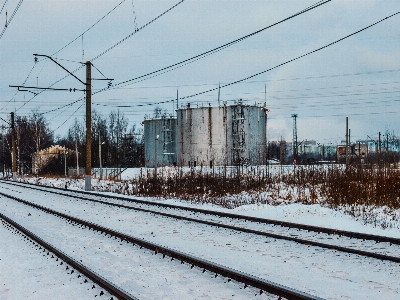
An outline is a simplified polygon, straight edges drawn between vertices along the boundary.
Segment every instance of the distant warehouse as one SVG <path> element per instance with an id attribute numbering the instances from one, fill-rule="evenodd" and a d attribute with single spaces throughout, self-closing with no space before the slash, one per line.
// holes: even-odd
<path id="1" fill-rule="evenodd" d="M 225 105 L 214 107 L 209 106 L 203 107 L 190 107 L 190 104 L 177 110 L 177 118 L 165 116 L 160 118 L 144 120 L 145 152 L 146 167 L 153 167 L 156 161 L 157 166 L 168 165 L 191 166 L 233 165 L 246 164 L 253 165 L 266 163 L 266 142 L 267 108 L 257 105 L 245 105 L 241 100 L 231 105 Z"/>

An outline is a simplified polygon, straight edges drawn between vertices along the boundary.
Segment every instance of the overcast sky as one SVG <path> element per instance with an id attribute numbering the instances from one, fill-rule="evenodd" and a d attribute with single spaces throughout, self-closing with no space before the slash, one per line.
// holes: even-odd
<path id="1" fill-rule="evenodd" d="M 0 16 L 0 30 L 4 29 L 7 11 L 8 26 L 0 40 L 0 117 L 7 119 L 11 111 L 16 111 L 17 115 L 28 115 L 34 110 L 44 113 L 83 98 L 83 92 L 46 91 L 36 96 L 29 92 L 19 92 L 8 85 L 18 85 L 48 87 L 68 74 L 50 60 L 42 58 L 35 64 L 33 53 L 52 55 L 61 64 L 72 71 L 80 67 L 82 62 L 90 60 L 99 71 L 92 69 L 92 78 L 113 78 L 114 85 L 166 67 L 232 41 L 284 19 L 318 2 L 298 0 L 289 1 L 255 0 L 186 0 L 146 27 L 140 27 L 181 1 L 177 0 L 100 0 L 70 1 L 38 0 L 24 1 L 10 23 L 8 22 L 20 0 L 7 0 Z M 241 99 L 247 104 L 265 103 L 270 110 L 268 123 L 269 139 L 292 139 L 293 113 L 298 114 L 298 140 L 316 140 L 321 143 L 336 143 L 345 137 L 345 117 L 349 117 L 352 140 L 377 136 L 378 132 L 393 131 L 400 135 L 400 88 L 400 14 L 334 45 L 237 84 L 221 88 L 221 101 L 232 102 Z M 312 10 L 275 26 L 222 50 L 176 69 L 151 77 L 146 77 L 95 94 L 107 86 L 107 81 L 93 81 L 92 108 L 103 114 L 120 108 L 131 123 L 139 126 L 145 115 L 152 114 L 157 102 L 171 101 L 158 105 L 172 114 L 177 102 L 171 102 L 176 96 L 177 88 L 182 98 L 222 86 L 272 68 L 337 40 L 400 11 L 400 1 L 355 1 L 331 1 Z M 84 101 L 78 101 L 70 106 L 44 114 L 57 135 L 65 135 L 75 117 L 84 120 Z M 192 105 L 217 105 L 218 90 L 179 100 L 179 106 L 190 101 Z M 70 76 L 53 85 L 54 88 L 85 88 L 78 80 Z M 112 12 L 80 38 L 82 33 L 114 8 Z M 85 81 L 85 68 L 80 68 L 75 75 Z M 130 35 L 123 42 L 99 57 L 97 56 Z M 78 37 L 76 41 L 57 53 L 62 48 Z M 5 0 L 0 1 L 2 8 Z"/>

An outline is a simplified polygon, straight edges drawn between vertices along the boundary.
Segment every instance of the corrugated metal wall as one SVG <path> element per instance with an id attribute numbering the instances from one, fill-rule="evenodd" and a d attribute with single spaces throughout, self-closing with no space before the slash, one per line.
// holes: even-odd
<path id="1" fill-rule="evenodd" d="M 172 165 L 176 164 L 176 147 L 175 143 L 176 139 L 176 118 L 168 117 L 163 117 L 159 118 L 149 119 L 143 122 L 144 126 L 145 159 L 145 167 L 154 167 L 154 162 L 156 162 L 158 166 Z"/>
<path id="2" fill-rule="evenodd" d="M 245 164 L 249 165 L 266 164 L 266 127 L 267 119 L 266 110 L 262 107 L 254 105 L 245 105 L 239 102 L 235 105 L 212 107 L 182 108 L 177 110 L 177 118 L 165 117 L 149 119 L 144 121 L 145 161 L 145 167 L 154 167 L 155 160 L 158 166 L 168 165 L 193 166 L 232 165 Z"/>
<path id="3" fill-rule="evenodd" d="M 257 164 L 264 164 L 266 159 L 266 123 L 267 119 L 266 114 L 262 107 L 257 106 L 244 105 L 240 103 L 229 106 L 188 108 L 177 109 L 176 147 L 177 159 L 178 165 L 187 166 L 231 165 L 244 164 L 254 165 Z"/>

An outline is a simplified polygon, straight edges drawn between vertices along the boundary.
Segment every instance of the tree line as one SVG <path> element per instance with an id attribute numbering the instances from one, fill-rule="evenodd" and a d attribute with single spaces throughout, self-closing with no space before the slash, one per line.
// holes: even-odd
<path id="1" fill-rule="evenodd" d="M 128 127 L 129 121 L 120 110 L 112 111 L 107 115 L 103 115 L 94 110 L 92 114 L 92 167 L 98 167 L 100 163 L 99 150 L 99 141 L 101 145 L 101 162 L 104 167 L 144 166 L 144 149 L 143 130 L 134 126 Z M 55 137 L 45 117 L 36 111 L 33 111 L 29 116 L 15 116 L 15 134 L 17 166 L 19 173 L 30 173 L 32 168 L 32 157 L 34 153 L 47 148 L 53 145 L 59 145 L 71 150 L 73 158 L 70 154 L 68 161 L 71 167 L 76 165 L 76 149 L 78 152 L 78 158 L 79 166 L 84 166 L 85 162 L 86 128 L 85 121 L 75 118 L 74 122 L 68 130 L 66 136 L 59 136 Z M 3 125 L 0 144 L 2 171 L 11 168 L 11 127 Z M 59 173 L 63 173 L 63 157 L 59 157 Z"/>

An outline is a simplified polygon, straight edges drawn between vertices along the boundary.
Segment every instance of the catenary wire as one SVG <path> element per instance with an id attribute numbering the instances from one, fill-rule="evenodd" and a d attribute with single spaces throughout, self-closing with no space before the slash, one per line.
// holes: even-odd
<path id="1" fill-rule="evenodd" d="M 1 14 L 8 0 L 5 0 L 5 1 L 0 11 L 0 15 Z"/>
<path id="2" fill-rule="evenodd" d="M 73 105 L 67 105 L 69 106 L 65 106 L 63 110 L 59 110 L 61 111 L 59 112 L 49 119 L 48 118 L 49 123 L 51 121 L 63 113 L 71 106 Z"/>
<path id="3" fill-rule="evenodd" d="M 326 1 L 321 1 L 311 6 L 304 9 L 299 12 L 277 22 L 235 40 L 220 46 L 197 55 L 190 58 L 152 72 L 127 80 L 121 82 L 114 85 L 111 89 L 116 88 L 119 86 L 127 86 L 130 82 L 135 83 L 138 79 L 142 79 L 146 77 L 153 78 L 155 74 L 160 75 L 166 73 L 167 70 L 174 70 L 181 67 L 198 60 L 220 51 L 244 40 L 255 35 L 275 26 L 291 19 L 331 1 L 332 0 L 324 0 Z M 109 90 L 110 89 L 106 88 L 99 91 L 98 92 Z"/>
<path id="4" fill-rule="evenodd" d="M 39 113 L 39 115 L 42 115 L 50 113 L 61 109 L 65 107 L 71 106 L 76 103 L 83 100 L 82 98 L 83 96 L 80 97 L 80 98 L 70 103 L 54 109 L 46 111 L 47 112 Z"/>
<path id="5" fill-rule="evenodd" d="M 8 27 L 18 10 L 21 5 L 23 1 L 24 0 L 20 0 L 12 14 L 6 24 L 8 26 L 5 26 L 0 34 L 0 39 L 1 39 L 4 33 Z"/>
<path id="6" fill-rule="evenodd" d="M 312 99 L 328 98 L 341 97 L 339 98 L 354 96 L 376 95 L 391 94 L 395 94 L 400 92 L 400 90 L 388 91 L 384 88 L 383 91 L 379 91 L 359 92 L 352 92 L 344 93 L 346 92 L 339 93 L 331 93 L 309 96 L 311 95 L 305 95 L 299 96 L 291 95 L 279 97 L 273 96 L 268 98 L 269 101 L 276 100 L 280 101 L 278 106 L 287 105 L 279 100 L 293 100 Z M 147 101 L 149 102 L 142 101 L 141 104 L 129 105 L 130 104 L 122 105 L 113 105 L 100 103 L 98 102 L 92 104 L 95 105 L 109 107 L 126 107 L 149 106 L 167 103 L 171 101 L 171 100 L 168 96 L 169 100 L 155 102 L 153 101 Z M 339 99 L 334 101 L 323 101 L 311 102 L 314 103 L 325 103 L 323 104 L 334 102 L 339 102 Z M 200 100 L 196 102 L 205 103 L 214 102 L 218 100 L 209 101 L 211 100 Z M 103 99 L 108 103 L 114 99 Z M 258 97 L 252 98 L 259 100 L 265 100 Z M 365 98 L 360 98 L 360 102 L 365 101 Z M 121 98 L 117 100 L 122 100 Z"/>
<path id="7" fill-rule="evenodd" d="M 398 72 L 400 71 L 400 69 L 390 69 L 386 70 L 370 71 L 364 72 L 348 73 L 338 74 L 334 74 L 315 76 L 299 77 L 287 78 L 273 79 L 263 80 L 259 80 L 245 81 L 248 83 L 265 83 L 272 82 L 293 81 L 304 80 L 315 79 L 319 79 L 332 78 L 341 77 L 356 76 L 363 75 L 380 74 Z M 152 86 L 134 87 L 130 87 L 124 88 L 120 87 L 117 89 L 135 89 L 133 90 L 141 89 L 145 89 L 168 88 L 176 88 L 176 85 L 168 85 L 164 86 Z M 209 83 L 202 84 L 193 84 L 181 85 L 178 87 L 184 87 L 203 86 L 212 85 Z"/>
<path id="8" fill-rule="evenodd" d="M 231 82 L 220 87 L 222 88 L 236 84 L 247 80 L 263 74 L 280 67 L 300 59 L 310 55 L 327 48 L 340 42 L 359 33 L 368 29 L 386 20 L 399 14 L 400 12 L 395 13 L 390 15 L 378 21 L 359 30 L 337 40 L 321 47 L 304 54 L 268 69 L 246 77 L 242 79 Z M 218 90 L 219 87 L 213 88 L 208 90 L 191 95 L 179 98 L 181 100 L 191 98 L 209 92 Z"/>
<path id="9" fill-rule="evenodd" d="M 92 25 L 86 30 L 81 34 L 71 41 L 61 48 L 51 55 L 52 56 L 56 55 L 57 54 L 67 47 L 80 38 L 86 33 L 94 27 L 100 22 L 104 19 L 120 6 L 122 3 L 126 1 L 127 0 L 123 0 L 118 4 L 106 14 L 103 16 L 96 22 Z"/>
<path id="10" fill-rule="evenodd" d="M 61 51 L 67 47 L 82 36 L 90 30 L 105 18 L 110 14 L 124 2 L 127 0 L 123 0 L 105 15 L 92 25 L 85 31 L 83 33 L 67 44 L 51 55 L 52 56 L 56 55 L 57 54 Z M 33 70 L 36 65 L 37 64 L 35 64 L 30 71 L 26 79 L 22 85 L 26 85 L 25 84 Z M 3 9 L 7 1 L 8 0 L 6 0 L 2 8 L 3 11 Z M 61 60 L 70 61 L 72 60 L 62 59 L 58 59 Z M 18 91 L 16 93 L 10 101 L 17 95 Z M 35 97 L 32 97 L 29 101 L 33 99 Z M 1 11 L 0 13 L 1 15 Z"/>
<path id="11" fill-rule="evenodd" d="M 22 85 L 26 85 L 25 84 L 29 78 L 32 72 L 35 68 L 36 67 L 36 63 L 35 62 L 28 74 Z M 4 106 L 3 106 L 1 110 L 4 110 L 11 101 L 15 99 L 15 97 L 18 93 L 18 90 Z"/>
<path id="12" fill-rule="evenodd" d="M 73 117 L 76 113 L 84 104 L 85 103 L 82 103 L 67 119 L 60 125 L 55 129 L 52 131 L 50 132 L 53 133 L 66 123 L 69 119 Z"/>
<path id="13" fill-rule="evenodd" d="M 268 107 L 280 110 L 288 106 L 294 107 L 305 104 L 309 105 L 310 107 L 315 106 L 320 103 L 319 107 L 327 107 L 332 106 L 339 102 L 342 103 L 342 106 L 352 105 L 357 103 L 362 104 L 369 104 L 371 101 L 365 101 L 365 98 L 351 99 L 351 102 L 343 102 L 342 100 L 320 101 L 314 101 L 310 103 L 296 101 L 296 105 L 289 103 L 282 102 L 281 100 L 296 100 L 316 98 L 333 98 L 337 96 L 343 98 L 343 97 L 371 95 L 392 94 L 399 91 L 388 91 L 386 87 L 381 89 L 371 89 L 367 92 L 358 93 L 364 91 L 365 90 L 355 91 L 357 93 L 343 92 L 339 92 L 320 94 L 310 96 L 310 94 L 302 94 L 302 96 L 290 95 L 286 95 L 278 97 L 274 96 L 270 96 L 268 99 L 269 102 Z M 365 84 L 341 86 L 343 88 L 351 88 L 355 86 L 360 87 L 394 84 L 399 83 L 395 81 L 396 82 L 389 82 Z M 39 114 L 45 114 L 64 108 L 82 100 L 82 97 L 73 102 L 51 110 Z M 131 105 L 113 105 L 98 103 L 93 103 L 93 105 L 100 106 L 123 107 L 125 108 L 132 107 Z M 161 102 L 154 103 L 152 100 L 147 103 L 142 102 L 141 107 L 162 104 Z M 259 97 L 253 97 L 251 100 L 247 99 L 244 101 L 252 101 L 254 100 L 263 102 L 264 100 Z M 210 103 L 210 100 L 201 100 L 197 103 Z M 279 105 L 277 104 L 270 103 L 274 99 L 279 100 Z M 121 99 L 106 99 L 107 103 L 113 100 L 123 100 Z M 327 90 L 326 86 L 318 89 Z M 295 92 L 300 90 L 288 90 L 291 92 Z M 288 92 L 283 90 L 275 92 Z M 384 99 L 375 97 L 376 100 Z M 334 89 L 340 87 L 328 87 Z M 380 103 L 386 102 L 388 101 L 380 101 Z M 141 98 L 145 100 L 149 98 Z M 393 98 L 391 97 L 383 97 L 386 98 Z M 309 88 L 304 90 L 310 90 Z M 211 102 L 215 102 L 213 99 Z"/>
<path id="14" fill-rule="evenodd" d="M 383 70 L 362 72 L 350 73 L 337 74 L 333 74 L 317 76 L 313 76 L 290 78 L 286 78 L 263 80 L 250 80 L 245 83 L 264 83 L 269 82 L 292 81 L 300 80 L 319 79 L 328 78 L 343 77 L 365 75 L 378 74 L 398 72 L 400 71 L 400 69 L 390 69 L 388 70 Z M 130 87 L 124 88 L 117 88 L 122 90 L 126 89 L 127 90 L 150 89 L 171 88 L 189 87 L 193 87 L 208 86 L 214 83 L 203 83 L 201 84 L 183 84 L 178 86 L 176 85 L 149 86 Z M 299 91 L 297 90 L 282 90 L 280 91 L 273 91 L 276 92 Z M 367 85 L 375 85 L 380 83 L 373 83 Z M 356 85 L 359 86 L 367 86 L 365 85 Z M 325 88 L 317 88 L 320 89 L 327 89 Z M 400 82 L 392 82 L 395 83 L 400 83 Z M 350 85 L 346 87 L 351 87 Z M 335 86 L 331 88 L 336 88 Z M 344 86 L 339 86 L 342 87 Z"/>
<path id="15" fill-rule="evenodd" d="M 386 20 L 399 14 L 400 12 L 395 13 L 390 15 L 378 21 L 363 28 L 337 40 L 321 47 L 306 53 L 302 55 L 284 62 L 266 70 L 257 73 L 235 81 L 213 88 L 200 92 L 190 95 L 182 97 L 178 97 L 178 100 L 182 100 L 191 98 L 207 93 L 242 82 L 273 70 L 290 63 L 310 55 L 327 48 L 340 42 L 359 33 L 368 29 Z M 167 103 L 175 101 L 177 99 L 173 99 L 155 103 L 154 105 Z M 145 106 L 143 105 L 134 105 L 137 106 Z M 131 107 L 129 106 L 122 106 L 125 107 Z M 150 103 L 146 105 L 151 105 Z"/>
<path id="16" fill-rule="evenodd" d="M 129 35 L 101 53 L 91 60 L 91 62 L 105 54 L 119 45 L 131 37 L 139 31 L 143 29 L 157 20 L 176 7 L 180 4 L 184 2 L 186 0 L 182 0 L 177 3 L 159 15 L 148 22 L 144 25 L 137 29 Z M 22 108 L 37 96 L 43 92 L 44 90 L 39 92 L 35 95 L 30 98 L 27 102 L 20 106 L 16 111 L 18 111 Z M 68 74 L 56 81 L 52 84 L 49 87 L 49 88 L 60 82 L 66 78 L 70 76 L 70 74 Z M 72 71 L 73 74 L 84 67 L 83 65 L 79 67 Z"/>
<path id="17" fill-rule="evenodd" d="M 186 0 L 182 0 L 180 1 L 168 9 L 156 17 L 154 18 L 144 25 L 138 28 L 135 28 L 135 31 L 130 34 L 112 46 L 102 52 L 96 56 L 91 60 L 91 62 L 99 58 L 122 43 L 124 42 L 138 32 L 154 22 L 172 10 L 185 1 Z"/>

